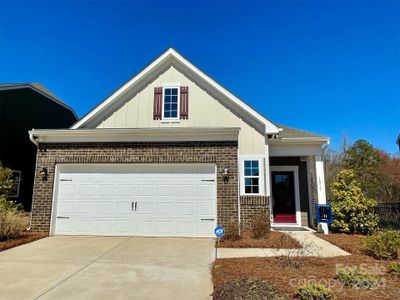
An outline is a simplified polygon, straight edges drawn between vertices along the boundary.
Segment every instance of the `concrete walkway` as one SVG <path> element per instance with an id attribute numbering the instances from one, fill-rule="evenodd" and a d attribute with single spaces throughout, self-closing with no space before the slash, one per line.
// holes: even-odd
<path id="1" fill-rule="evenodd" d="M 217 258 L 229 258 L 252 257 L 269 257 L 287 255 L 290 253 L 293 256 L 298 255 L 305 256 L 328 257 L 343 256 L 350 255 L 349 253 L 334 245 L 316 236 L 310 231 L 300 231 L 296 232 L 285 232 L 298 241 L 302 245 L 303 249 L 293 250 L 282 249 L 262 248 L 218 248 Z"/>
<path id="2" fill-rule="evenodd" d="M 209 299 L 212 292 L 210 265 L 214 256 L 214 239 L 166 238 L 114 237 L 88 237 L 56 236 L 40 240 L 5 251 L 0 253 L 0 299 L 72 299 L 76 300 L 89 299 Z"/>

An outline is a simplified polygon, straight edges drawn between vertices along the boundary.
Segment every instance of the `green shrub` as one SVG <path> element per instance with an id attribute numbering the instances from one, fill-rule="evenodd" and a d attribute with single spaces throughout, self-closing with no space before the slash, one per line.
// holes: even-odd
<path id="1" fill-rule="evenodd" d="M 382 279 L 374 276 L 358 268 L 354 267 L 345 267 L 338 270 L 336 278 L 345 286 L 357 289 L 370 289 L 382 285 L 383 283 Z"/>
<path id="2" fill-rule="evenodd" d="M 395 277 L 400 278 L 400 263 L 398 262 L 396 263 L 392 263 L 390 266 L 390 274 Z"/>
<path id="3" fill-rule="evenodd" d="M 364 250 L 367 254 L 376 258 L 377 259 L 390 260 L 397 259 L 400 254 L 400 234 L 394 231 L 388 231 L 376 234 L 370 237 L 366 237 L 363 244 Z"/>
<path id="4" fill-rule="evenodd" d="M 332 291 L 327 287 L 322 284 L 316 283 L 306 283 L 298 286 L 295 292 L 296 296 L 300 298 L 302 300 L 328 300 L 333 298 Z"/>
<path id="5" fill-rule="evenodd" d="M 239 226 L 237 222 L 233 222 L 226 226 L 225 227 L 225 233 L 223 237 L 221 238 L 224 240 L 229 240 L 234 241 L 242 239 L 239 233 Z"/>
<path id="6" fill-rule="evenodd" d="M 379 218 L 377 216 L 373 211 L 377 204 L 376 200 L 364 197 L 360 184 L 356 179 L 355 173 L 349 169 L 343 169 L 336 175 L 335 180 L 330 187 L 331 200 L 333 217 L 333 222 L 331 225 L 331 230 L 335 232 L 351 233 L 370 234 L 377 230 Z"/>
<path id="7" fill-rule="evenodd" d="M 29 224 L 29 219 L 23 213 L 16 211 L 11 211 L 4 210 L 0 212 L 0 240 L 5 240 L 18 237 L 22 232 L 28 228 Z"/>
<path id="8" fill-rule="evenodd" d="M 265 238 L 268 234 L 270 231 L 270 224 L 268 216 L 264 215 L 256 215 L 252 217 L 251 226 L 251 232 L 252 236 L 254 239 L 258 239 Z"/>
<path id="9" fill-rule="evenodd" d="M 2 195 L 0 195 L 0 211 L 11 211 L 16 212 L 22 210 L 22 205 L 14 201 L 8 200 L 7 200 L 6 196 Z"/>

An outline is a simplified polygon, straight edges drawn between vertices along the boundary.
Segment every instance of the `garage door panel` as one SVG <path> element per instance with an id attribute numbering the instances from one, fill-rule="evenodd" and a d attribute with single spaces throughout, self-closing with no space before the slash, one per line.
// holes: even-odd
<path id="1" fill-rule="evenodd" d="M 215 167 L 211 165 L 203 166 L 173 165 L 89 166 L 71 166 L 64 167 L 59 174 L 59 178 L 67 180 L 59 182 L 57 195 L 56 216 L 68 217 L 64 219 L 55 219 L 55 234 L 117 235 L 172 236 L 212 236 L 215 221 L 204 222 L 199 219 L 204 218 L 214 219 L 216 204 L 215 179 Z"/>

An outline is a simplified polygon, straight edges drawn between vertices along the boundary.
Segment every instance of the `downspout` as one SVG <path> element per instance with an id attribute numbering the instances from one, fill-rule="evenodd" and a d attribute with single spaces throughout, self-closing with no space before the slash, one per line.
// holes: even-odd
<path id="1" fill-rule="evenodd" d="M 37 149 L 39 148 L 39 144 L 34 135 L 32 134 L 34 133 L 29 133 L 29 138 L 32 143 L 36 145 Z M 32 220 L 33 204 L 33 200 L 32 202 L 32 206 L 30 215 L 30 219 L 29 228 L 26 230 L 30 231 L 31 229 Z M 36 170 L 37 167 L 37 155 L 36 153 L 36 157 L 35 170 Z M 34 175 L 34 181 L 35 183 L 36 175 L 36 171 L 35 172 Z M 34 188 L 33 186 L 32 198 L 33 198 Z"/>

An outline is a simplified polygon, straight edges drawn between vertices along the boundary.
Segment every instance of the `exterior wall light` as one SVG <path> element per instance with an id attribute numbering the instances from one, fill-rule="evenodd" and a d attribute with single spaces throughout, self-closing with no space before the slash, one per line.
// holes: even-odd
<path id="1" fill-rule="evenodd" d="M 40 171 L 40 175 L 42 179 L 43 182 L 47 181 L 48 173 L 48 171 L 46 167 L 42 167 Z"/>
<path id="2" fill-rule="evenodd" d="M 229 177 L 229 168 L 224 168 L 223 171 L 223 179 L 224 183 L 228 183 Z"/>

